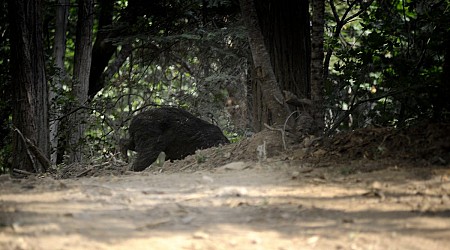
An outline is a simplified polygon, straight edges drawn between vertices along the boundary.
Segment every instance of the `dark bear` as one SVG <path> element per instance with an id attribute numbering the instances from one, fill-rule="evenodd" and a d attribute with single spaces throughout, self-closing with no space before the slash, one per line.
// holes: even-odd
<path id="1" fill-rule="evenodd" d="M 120 142 L 121 153 L 126 156 L 127 150 L 132 150 L 137 152 L 137 156 L 132 165 L 132 170 L 137 171 L 142 171 L 153 163 L 161 152 L 165 152 L 167 160 L 175 160 L 182 159 L 188 155 L 194 154 L 197 149 L 203 149 L 224 144 L 229 143 L 228 139 L 224 136 L 221 130 L 216 126 L 194 116 L 188 112 L 179 108 L 165 107 L 152 109 L 141 113 L 135 116 L 132 120 L 129 129 L 129 139 L 122 139 Z"/>

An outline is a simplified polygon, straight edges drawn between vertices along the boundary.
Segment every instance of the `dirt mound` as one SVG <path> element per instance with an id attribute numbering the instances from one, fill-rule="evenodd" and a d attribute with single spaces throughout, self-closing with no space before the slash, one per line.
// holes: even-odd
<path id="1" fill-rule="evenodd" d="M 294 139 L 286 136 L 283 144 L 283 140 L 281 132 L 277 131 L 266 130 L 255 134 L 251 137 L 243 140 L 237 143 L 196 151 L 196 155 L 191 155 L 182 160 L 171 162 L 166 161 L 163 166 L 156 170 L 159 172 L 177 172 L 184 171 L 193 172 L 201 170 L 213 169 L 227 164 L 232 162 L 241 161 L 264 161 L 271 158 L 276 157 L 285 152 L 285 147 L 291 147 L 296 144 Z M 155 171 L 155 169 L 151 167 L 145 171 Z"/>
<path id="2" fill-rule="evenodd" d="M 368 128 L 336 134 L 335 136 L 324 141 L 322 148 L 324 157 L 325 156 L 343 160 L 368 159 L 369 160 L 394 159 L 406 161 L 410 163 L 417 163 L 429 165 L 446 165 L 450 163 L 450 124 L 424 124 L 422 125 L 401 129 L 385 128 Z"/>

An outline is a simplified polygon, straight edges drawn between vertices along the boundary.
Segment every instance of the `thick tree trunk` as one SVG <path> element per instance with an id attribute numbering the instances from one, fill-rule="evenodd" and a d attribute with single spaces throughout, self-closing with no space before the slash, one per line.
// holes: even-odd
<path id="1" fill-rule="evenodd" d="M 309 6 L 308 1 L 281 1 L 273 0 L 271 1 L 255 1 L 261 29 L 263 35 L 265 40 L 266 47 L 270 56 L 273 69 L 279 85 L 282 90 L 289 91 L 301 98 L 310 98 L 310 29 Z"/>
<path id="2" fill-rule="evenodd" d="M 253 59 L 254 69 L 253 80 L 262 93 L 262 102 L 266 105 L 267 111 L 267 117 L 262 116 L 259 118 L 264 118 L 265 122 L 271 125 L 273 124 L 280 125 L 284 124 L 289 112 L 287 105 L 284 101 L 284 98 L 278 84 L 270 61 L 270 57 L 265 45 L 263 36 L 260 29 L 258 18 L 253 0 L 240 0 L 240 3 L 242 15 L 247 28 L 248 36 Z M 254 107 L 253 108 L 259 109 L 260 107 Z"/>
<path id="3" fill-rule="evenodd" d="M 323 88 L 324 78 L 324 44 L 324 17 L 325 5 L 324 0 L 313 0 L 312 3 L 313 14 L 312 19 L 312 49 L 311 72 L 311 95 L 313 102 L 313 116 L 317 130 L 318 134 L 322 134 L 325 126 L 324 123 Z"/>
<path id="4" fill-rule="evenodd" d="M 269 53 L 272 67 L 274 71 L 279 87 L 283 91 L 287 91 L 300 98 L 310 98 L 310 29 L 309 6 L 308 1 L 255 1 L 257 11 L 261 30 L 264 37 L 266 47 Z M 262 103 L 256 107 L 261 107 L 261 110 L 254 110 L 255 114 L 260 118 L 253 119 L 253 127 L 257 130 L 263 129 L 263 123 L 266 110 L 261 95 L 262 91 L 258 90 L 258 86 L 255 85 L 251 88 L 256 91 L 253 94 L 254 101 Z"/>
<path id="5" fill-rule="evenodd" d="M 78 0 L 78 17 L 76 37 L 74 63 L 74 83 L 72 87 L 72 92 L 76 99 L 78 105 L 81 107 L 86 104 L 88 99 L 89 75 L 91 66 L 92 54 L 93 26 L 93 0 Z M 85 128 L 85 122 L 87 118 L 87 113 L 85 109 L 81 108 L 71 116 L 71 124 L 75 126 L 71 132 L 71 137 L 70 162 L 79 162 L 83 160 L 83 143 Z"/>
<path id="6" fill-rule="evenodd" d="M 56 21 L 53 56 L 55 61 L 54 66 L 57 72 L 49 92 L 49 101 L 51 105 L 51 109 L 53 114 L 50 121 L 50 133 L 51 155 L 50 159 L 53 165 L 57 163 L 57 159 L 58 137 L 60 121 L 58 119 L 61 115 L 61 106 L 56 101 L 59 92 L 62 88 L 62 83 L 66 77 L 64 63 L 66 44 L 66 34 L 70 0 L 58 0 L 56 11 Z"/>
<path id="7" fill-rule="evenodd" d="M 16 129 L 13 138 L 13 168 L 34 172 L 44 172 L 48 166 L 43 159 L 49 156 L 48 104 L 48 99 L 47 84 L 45 74 L 44 51 L 43 46 L 41 12 L 41 0 L 10 0 L 8 3 L 9 12 L 11 23 L 11 77 L 13 86 L 15 86 L 14 97 L 13 123 Z"/>

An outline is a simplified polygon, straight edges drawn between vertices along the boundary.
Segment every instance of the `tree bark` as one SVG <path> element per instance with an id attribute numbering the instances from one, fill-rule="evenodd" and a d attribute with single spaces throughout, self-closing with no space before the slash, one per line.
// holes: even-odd
<path id="1" fill-rule="evenodd" d="M 324 23 L 325 0 L 312 0 L 312 8 L 313 12 L 312 19 L 312 38 L 311 73 L 311 95 L 313 102 L 313 118 L 317 127 L 317 132 L 319 135 L 322 134 L 325 126 L 324 121 L 323 89 L 324 83 Z"/>
<path id="2" fill-rule="evenodd" d="M 49 153 L 48 105 L 48 92 L 45 71 L 42 22 L 41 18 L 42 8 L 41 0 L 9 0 L 8 4 L 11 28 L 11 77 L 12 83 L 15 88 L 13 100 L 13 123 L 16 129 L 13 138 L 13 156 L 12 167 L 21 170 L 32 172 L 46 172 L 46 167 L 40 159 L 40 155 L 48 157 Z M 39 154 L 34 151 L 38 150 Z"/>
<path id="3" fill-rule="evenodd" d="M 73 81 L 72 92 L 79 107 L 85 105 L 88 99 L 89 77 L 91 65 L 92 55 L 93 25 L 93 0 L 78 0 L 78 16 L 75 48 Z M 76 126 L 72 129 L 71 137 L 70 162 L 79 162 L 83 160 L 83 143 L 85 128 L 85 121 L 87 118 L 87 113 L 85 109 L 81 108 L 71 116 L 71 124 Z"/>
<path id="4" fill-rule="evenodd" d="M 99 18 L 98 30 L 93 48 L 89 82 L 90 84 L 88 94 L 91 99 L 104 87 L 104 80 L 103 73 L 108 64 L 109 61 L 117 49 L 117 45 L 116 45 L 111 41 L 106 41 L 112 35 L 110 30 L 112 29 L 113 16 L 114 10 L 114 1 L 108 0 L 99 0 L 100 11 Z"/>
<path id="5" fill-rule="evenodd" d="M 260 23 L 261 30 L 265 40 L 265 44 L 270 56 L 273 69 L 281 90 L 285 90 L 290 92 L 301 98 L 310 98 L 310 29 L 309 6 L 308 1 L 283 1 L 274 0 L 270 1 L 255 1 L 257 11 Z"/>
<path id="6" fill-rule="evenodd" d="M 55 165 L 57 161 L 58 136 L 60 124 L 59 118 L 61 115 L 61 106 L 56 101 L 58 94 L 62 88 L 62 82 L 67 78 L 64 64 L 66 45 L 66 34 L 70 0 L 58 0 L 56 11 L 56 23 L 55 28 L 54 49 L 53 53 L 54 59 L 54 66 L 57 73 L 53 81 L 52 86 L 49 90 L 49 101 L 51 105 L 51 109 L 53 114 L 50 121 L 50 135 L 51 155 L 50 157 L 51 163 Z"/>
<path id="7" fill-rule="evenodd" d="M 260 29 L 258 18 L 253 0 L 240 0 L 241 11 L 247 29 L 249 42 L 252 54 L 254 67 L 253 72 L 253 80 L 261 90 L 262 98 L 262 102 L 266 105 L 267 111 L 267 117 L 264 117 L 269 125 L 283 125 L 288 115 L 289 111 L 276 79 L 270 60 L 270 57 L 265 45 L 263 36 Z M 260 107 L 253 107 L 257 109 Z"/>
<path id="8" fill-rule="evenodd" d="M 287 91 L 300 98 L 310 98 L 310 29 L 309 6 L 308 1 L 282 1 L 273 0 L 269 1 L 254 1 L 259 19 L 259 23 L 270 58 L 271 64 L 275 74 L 279 87 L 283 91 Z M 257 131 L 264 127 L 264 119 L 266 110 L 261 96 L 257 95 L 263 91 L 259 91 L 257 85 L 251 87 L 255 91 L 253 94 L 254 101 L 261 103 L 255 107 L 262 107 L 262 110 L 256 110 L 256 116 L 253 120 L 253 126 Z"/>

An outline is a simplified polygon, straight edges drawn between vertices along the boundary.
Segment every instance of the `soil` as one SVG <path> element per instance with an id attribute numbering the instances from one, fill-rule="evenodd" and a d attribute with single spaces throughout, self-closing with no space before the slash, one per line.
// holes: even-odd
<path id="1" fill-rule="evenodd" d="M 450 243 L 450 124 L 424 124 L 404 129 L 372 128 L 337 134 L 331 138 L 323 139 L 310 136 L 297 137 L 274 130 L 264 131 L 238 143 L 202 150 L 180 161 L 157 163 L 140 173 L 128 171 L 129 165 L 114 156 L 87 164 L 63 166 L 53 173 L 44 175 L 0 176 L 0 249 L 314 249 L 448 249 Z"/>

